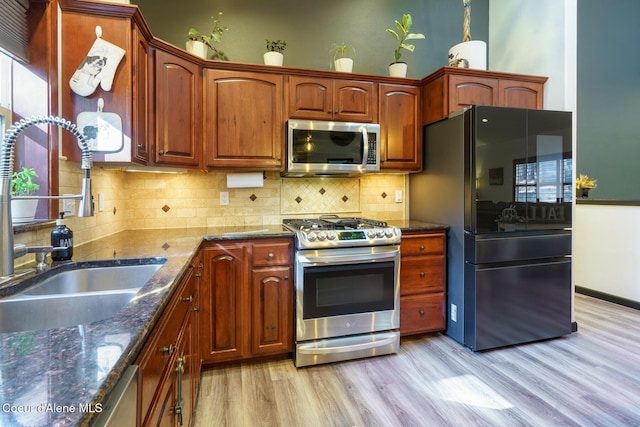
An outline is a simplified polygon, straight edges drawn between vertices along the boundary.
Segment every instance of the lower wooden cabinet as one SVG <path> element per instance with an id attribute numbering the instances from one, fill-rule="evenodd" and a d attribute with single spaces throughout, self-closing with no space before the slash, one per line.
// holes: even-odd
<path id="1" fill-rule="evenodd" d="M 201 356 L 203 364 L 246 359 L 254 357 L 290 353 L 293 348 L 293 321 L 292 238 L 277 239 L 258 239 L 250 241 L 222 242 L 211 243 L 202 250 L 204 266 L 203 279 L 200 286 L 201 305 L 200 334 Z"/>
<path id="2" fill-rule="evenodd" d="M 190 425 L 193 412 L 200 374 L 200 357 L 197 345 L 198 340 L 194 333 L 197 329 L 198 282 L 201 276 L 198 258 L 191 266 L 181 281 L 176 292 L 138 358 L 139 373 L 138 382 L 138 426 L 169 426 L 174 427 Z"/>
<path id="3" fill-rule="evenodd" d="M 403 233 L 401 245 L 400 302 L 400 331 L 402 336 L 444 330 L 446 326 L 446 262 L 445 258 L 446 248 L 446 235 L 444 231 L 431 232 Z"/>

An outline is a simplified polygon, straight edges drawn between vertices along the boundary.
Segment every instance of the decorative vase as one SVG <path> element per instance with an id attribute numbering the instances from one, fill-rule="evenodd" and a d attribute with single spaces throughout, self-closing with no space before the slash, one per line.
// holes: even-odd
<path id="1" fill-rule="evenodd" d="M 589 194 L 589 191 L 592 189 L 590 188 L 581 188 L 577 189 L 577 196 L 578 196 L 582 198 L 588 198 Z"/>
<path id="2" fill-rule="evenodd" d="M 274 51 L 269 51 L 264 54 L 264 61 L 265 65 L 280 66 L 284 65 L 283 64 L 283 59 L 284 55 L 282 53 Z"/>
<path id="3" fill-rule="evenodd" d="M 11 216 L 13 224 L 29 223 L 34 221 L 38 203 L 38 199 L 12 199 L 11 202 Z"/>
<path id="4" fill-rule="evenodd" d="M 204 42 L 200 41 L 188 40 L 186 43 L 186 50 L 191 53 L 203 59 L 207 59 L 208 51 L 208 46 Z"/>
<path id="5" fill-rule="evenodd" d="M 341 72 L 351 73 L 353 68 L 353 60 L 354 59 L 345 57 L 343 58 L 339 58 L 334 61 L 335 69 L 336 71 Z"/>
<path id="6" fill-rule="evenodd" d="M 468 68 L 486 70 L 487 68 L 487 49 L 485 41 L 472 40 L 470 41 L 462 42 L 452 47 L 449 51 L 450 65 L 452 61 L 456 64 L 464 64 L 462 68 Z"/>
<path id="7" fill-rule="evenodd" d="M 395 62 L 389 65 L 389 75 L 392 77 L 406 77 L 407 69 L 407 64 L 404 62 Z"/>

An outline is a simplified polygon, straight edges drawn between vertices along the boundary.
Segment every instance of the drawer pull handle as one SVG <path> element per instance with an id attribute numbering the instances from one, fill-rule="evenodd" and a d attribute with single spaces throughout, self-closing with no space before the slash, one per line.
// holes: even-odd
<path id="1" fill-rule="evenodd" d="M 266 260 L 270 261 L 274 259 L 275 257 L 273 253 L 269 253 L 266 258 Z"/>
<path id="2" fill-rule="evenodd" d="M 198 278 L 202 277 L 202 274 L 201 273 L 197 273 L 193 275 L 195 276 L 194 277 Z"/>
<path id="3" fill-rule="evenodd" d="M 424 278 L 426 276 L 425 272 L 421 272 L 420 275 L 420 277 Z"/>
<path id="4" fill-rule="evenodd" d="M 285 281 L 288 281 L 289 280 L 289 276 L 287 275 L 286 275 L 283 277 Z"/>
<path id="5" fill-rule="evenodd" d="M 195 312 L 199 312 L 199 307 L 194 307 L 193 310 Z"/>
<path id="6" fill-rule="evenodd" d="M 181 301 L 191 303 L 193 300 L 193 296 L 188 296 L 190 297 L 181 298 Z"/>
<path id="7" fill-rule="evenodd" d="M 173 354 L 174 350 L 174 348 L 172 344 L 170 344 L 167 348 L 167 346 L 160 348 L 160 351 L 162 354 L 169 355 L 169 356 Z"/>
<path id="8" fill-rule="evenodd" d="M 424 310 L 420 310 L 419 312 L 420 316 L 424 316 L 425 315 L 425 311 Z"/>
<path id="9" fill-rule="evenodd" d="M 425 246 L 423 245 L 421 245 L 420 248 L 421 251 L 425 250 Z"/>

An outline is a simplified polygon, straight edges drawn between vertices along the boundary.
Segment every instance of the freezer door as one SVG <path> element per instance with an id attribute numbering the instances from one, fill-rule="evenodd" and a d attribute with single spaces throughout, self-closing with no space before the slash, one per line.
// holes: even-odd
<path id="1" fill-rule="evenodd" d="M 567 258 L 536 264 L 514 265 L 484 268 L 469 264 L 465 264 L 466 276 L 470 282 L 466 284 L 465 319 L 465 345 L 476 351 L 558 337 L 572 332 L 571 317 L 571 261 Z"/>
<path id="2" fill-rule="evenodd" d="M 464 237 L 465 253 L 465 261 L 474 264 L 485 264 L 507 262 L 516 262 L 520 261 L 562 257 L 571 255 L 571 231 L 553 233 L 515 233 L 495 235 L 476 235 L 466 232 Z"/>

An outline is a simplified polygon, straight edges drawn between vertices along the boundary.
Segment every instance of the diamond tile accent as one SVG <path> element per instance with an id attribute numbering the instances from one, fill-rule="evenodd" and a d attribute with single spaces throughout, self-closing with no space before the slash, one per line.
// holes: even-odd
<path id="1" fill-rule="evenodd" d="M 164 205 L 161 209 L 166 213 L 167 212 L 171 209 L 168 205 Z"/>
<path id="2" fill-rule="evenodd" d="M 345 202 L 347 202 L 349 198 L 345 195 L 342 197 L 343 202 L 347 203 Z"/>
<path id="3" fill-rule="evenodd" d="M 281 214 L 314 214 L 360 212 L 361 196 L 361 178 L 327 177 L 323 178 L 282 178 Z"/>
<path id="4" fill-rule="evenodd" d="M 381 196 L 384 200 L 387 196 L 386 192 L 383 192 L 381 195 Z"/>
<path id="5" fill-rule="evenodd" d="M 321 188 L 319 191 L 320 194 L 323 195 L 327 192 L 326 191 L 324 188 Z"/>
<path id="6" fill-rule="evenodd" d="M 302 202 L 303 199 L 299 196 L 294 200 L 298 203 L 298 204 Z"/>
<path id="7" fill-rule="evenodd" d="M 252 200 L 250 201 L 255 201 L 257 198 L 258 197 L 254 194 L 252 194 L 249 198 Z"/>

